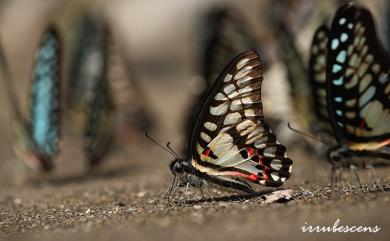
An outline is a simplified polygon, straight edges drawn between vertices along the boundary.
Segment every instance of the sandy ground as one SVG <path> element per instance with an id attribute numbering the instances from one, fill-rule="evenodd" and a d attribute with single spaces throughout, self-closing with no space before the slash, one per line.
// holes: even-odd
<path id="1" fill-rule="evenodd" d="M 389 206 L 390 202 L 390 168 L 380 168 L 376 170 L 382 181 L 382 186 L 376 186 L 370 172 L 366 170 L 358 171 L 363 186 L 359 187 L 349 171 L 344 171 L 343 181 L 333 188 L 329 186 L 330 166 L 319 156 L 307 154 L 313 152 L 294 142 L 287 145 L 289 155 L 294 161 L 293 174 L 281 189 L 293 189 L 292 199 L 266 203 L 264 195 L 275 190 L 261 189 L 257 195 L 245 195 L 212 187 L 204 191 L 204 197 L 197 188 L 180 188 L 169 202 L 160 196 L 170 185 L 172 178 L 168 167 L 171 157 L 165 152 L 149 142 L 142 134 L 132 136 L 128 143 L 116 144 L 105 162 L 95 171 L 87 173 L 85 160 L 80 149 L 80 138 L 72 132 L 72 127 L 65 123 L 63 150 L 57 162 L 56 171 L 47 175 L 35 174 L 25 168 L 12 152 L 12 137 L 5 99 L 2 94 L 1 100 L 0 126 L 0 240 L 153 240 L 313 240 L 389 240 L 390 234 Z M 156 125 L 152 134 L 162 142 L 171 141 L 176 151 L 184 144 L 181 129 L 190 101 L 188 80 L 194 77 L 192 43 L 192 38 L 186 24 L 169 26 L 180 17 L 187 16 L 185 9 L 196 6 L 193 2 L 191 6 L 172 8 L 171 14 L 177 18 L 160 18 L 153 27 L 159 34 L 149 30 L 141 31 L 140 21 L 133 25 L 136 30 L 129 40 L 134 46 L 131 57 L 144 95 L 149 102 L 150 112 Z M 11 58 L 12 68 L 18 82 L 20 96 L 27 92 L 26 86 L 33 50 L 38 34 L 34 34 L 44 19 L 41 14 L 46 6 L 36 5 L 35 10 L 27 14 L 26 19 L 34 20 L 35 27 L 30 29 L 18 22 L 12 24 L 12 14 L 27 4 L 27 9 L 34 4 L 26 0 L 13 4 L 3 17 L 2 34 L 9 33 L 6 38 L 7 53 Z M 339 226 L 365 226 L 382 228 L 376 233 L 310 233 L 301 231 L 303 226 L 332 226 L 340 218 Z M 139 3 L 134 5 L 134 15 L 118 14 L 118 20 L 122 16 L 128 22 L 137 17 L 136 12 L 146 7 Z M 174 28 L 179 34 L 172 35 L 161 33 L 162 29 Z M 25 37 L 32 35 L 33 42 L 23 44 Z M 28 17 L 34 13 L 41 18 Z M 155 35 L 164 36 L 156 41 Z"/>

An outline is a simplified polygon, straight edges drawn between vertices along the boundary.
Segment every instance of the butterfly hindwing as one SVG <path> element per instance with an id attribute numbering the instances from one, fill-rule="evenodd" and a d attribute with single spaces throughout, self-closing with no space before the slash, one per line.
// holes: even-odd
<path id="1" fill-rule="evenodd" d="M 355 142 L 389 142 L 390 134 L 390 103 L 389 58 L 379 42 L 372 17 L 368 10 L 361 8 L 357 8 L 352 3 L 343 7 L 338 10 L 331 26 L 328 44 L 327 63 L 327 94 L 328 112 L 335 135 L 338 141 Z"/>
<path id="2" fill-rule="evenodd" d="M 280 186 L 290 176 L 292 160 L 285 155 L 286 148 L 277 142 L 275 137 L 264 121 L 261 97 L 261 89 L 262 77 L 260 57 L 254 51 L 246 51 L 234 59 L 224 70 L 212 87 L 197 122 L 192 139 L 191 147 L 192 153 L 192 165 L 199 170 L 210 175 L 237 182 L 245 183 L 247 181 L 268 186 Z"/>
<path id="3" fill-rule="evenodd" d="M 51 158 L 55 156 L 58 152 L 59 147 L 58 147 L 60 136 L 60 125 L 59 121 L 60 117 L 60 72 L 59 68 L 61 55 L 60 41 L 58 35 L 54 29 L 49 29 L 44 35 L 40 46 L 36 55 L 35 64 L 33 71 L 33 77 L 31 91 L 32 95 L 31 108 L 31 114 L 30 127 L 31 137 L 36 146 L 40 155 Z"/>

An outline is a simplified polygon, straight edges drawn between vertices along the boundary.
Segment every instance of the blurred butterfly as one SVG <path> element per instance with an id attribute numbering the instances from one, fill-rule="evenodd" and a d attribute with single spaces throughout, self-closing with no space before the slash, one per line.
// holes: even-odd
<path id="1" fill-rule="evenodd" d="M 310 49 L 310 53 L 308 73 L 312 96 L 313 110 L 316 116 L 317 126 L 315 129 L 314 133 L 319 133 L 329 142 L 334 143 L 333 132 L 330 123 L 327 107 L 326 75 L 326 65 L 327 43 L 328 39 L 329 29 L 326 25 L 322 25 L 317 28 L 314 35 Z"/>
<path id="2" fill-rule="evenodd" d="M 329 39 L 327 45 L 326 77 L 327 97 L 327 106 L 328 114 L 338 145 L 329 150 L 329 157 L 333 164 L 337 166 L 350 164 L 344 157 L 356 156 L 379 157 L 390 161 L 390 104 L 389 57 L 383 48 L 378 39 L 373 18 L 368 10 L 351 4 L 347 4 L 338 10 L 333 20 L 329 33 Z M 375 159 L 370 158 L 370 162 Z M 364 162 L 361 164 L 369 164 Z"/>
<path id="3" fill-rule="evenodd" d="M 22 114 L 19 101 L 16 96 L 14 83 L 3 52 L 0 48 L 1 66 L 5 81 L 6 90 L 10 100 L 13 120 L 12 122 L 16 137 L 15 151 L 28 166 L 35 170 L 44 171 L 49 171 L 53 166 L 53 160 L 59 151 L 60 131 L 60 73 L 61 51 L 61 44 L 55 27 L 49 27 L 47 31 L 43 34 L 40 45 L 36 51 L 35 62 L 32 72 L 30 115 L 27 117 Z"/>
<path id="4" fill-rule="evenodd" d="M 249 193 L 254 191 L 252 184 L 257 184 L 274 187 L 282 185 L 291 174 L 292 160 L 286 156 L 286 148 L 277 141 L 275 136 L 264 121 L 263 111 L 261 99 L 262 72 L 260 58 L 255 51 L 245 51 L 232 60 L 219 75 L 209 92 L 197 120 L 189 145 L 187 159 L 176 158 L 171 164 L 170 168 L 176 179 L 176 175 L 181 175 L 184 181 L 190 176 L 214 183 L 221 186 L 238 190 Z"/>
<path id="5" fill-rule="evenodd" d="M 89 15 L 84 15 L 75 37 L 72 60 L 70 66 L 70 78 L 67 97 L 67 105 L 70 111 L 73 123 L 83 130 L 84 136 L 84 150 L 91 166 L 98 164 L 107 152 L 113 141 L 114 127 L 114 110 L 110 88 L 107 79 L 108 39 L 109 34 L 106 26 L 101 20 Z"/>
<path id="6" fill-rule="evenodd" d="M 227 62 L 231 61 L 234 57 L 246 50 L 256 48 L 256 42 L 250 33 L 247 28 L 247 24 L 242 16 L 236 11 L 235 11 L 225 6 L 223 7 L 217 7 L 206 13 L 199 26 L 201 39 L 200 60 L 202 77 L 204 81 L 198 94 L 197 98 L 192 107 L 186 122 L 186 136 L 190 138 L 195 124 L 197 115 L 202 107 L 202 104 L 207 96 L 207 92 L 225 66 Z"/>
<path id="7" fill-rule="evenodd" d="M 327 36 L 328 28 L 324 25 L 320 26 L 316 31 L 313 38 L 311 46 L 309 65 L 305 65 L 303 58 L 296 47 L 293 35 L 289 30 L 282 19 L 275 19 L 278 24 L 278 38 L 281 56 L 286 68 L 287 76 L 291 89 L 291 97 L 293 101 L 294 110 L 296 110 L 298 121 L 300 125 L 304 130 L 328 140 L 331 139 L 329 135 L 330 129 L 329 121 L 327 118 L 325 81 L 326 77 L 325 66 Z"/>
<path id="8" fill-rule="evenodd" d="M 380 11 L 381 20 L 380 18 L 381 28 L 382 32 L 384 36 L 384 44 L 388 52 L 389 50 L 390 52 L 390 1 L 386 0 L 383 0 L 382 3 Z"/>

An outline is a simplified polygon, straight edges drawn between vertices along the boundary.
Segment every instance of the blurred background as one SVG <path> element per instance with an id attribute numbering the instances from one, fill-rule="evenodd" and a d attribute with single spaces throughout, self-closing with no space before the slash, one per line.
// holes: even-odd
<path id="1" fill-rule="evenodd" d="M 120 43 L 119 53 L 124 57 L 129 78 L 136 87 L 124 89 L 118 88 L 113 90 L 113 95 L 132 95 L 127 107 L 138 105 L 145 110 L 152 125 L 151 134 L 163 143 L 170 140 L 177 153 L 186 145 L 185 123 L 202 82 L 201 69 L 202 52 L 201 40 L 202 36 L 201 25 L 206 13 L 217 6 L 227 6 L 245 19 L 246 27 L 256 42 L 264 67 L 263 97 L 265 118 L 273 125 L 273 121 L 291 121 L 293 124 L 296 119 L 289 95 L 289 88 L 284 65 L 280 57 L 282 53 L 276 39 L 277 26 L 272 18 L 280 18 L 285 21 L 294 37 L 303 62 L 307 63 L 308 51 L 315 28 L 324 21 L 330 20 L 338 6 L 346 1 L 331 0 L 327 1 L 294 0 L 288 1 L 252 0 L 233 1 L 203 0 L 182 1 L 178 0 L 150 0 L 146 1 L 126 0 L 105 1 L 81 0 L 68 1 L 52 0 L 0 0 L 0 35 L 15 82 L 18 97 L 22 104 L 23 110 L 27 112 L 30 104 L 29 91 L 34 55 L 42 34 L 48 24 L 53 23 L 59 27 L 60 36 L 64 44 L 64 56 L 63 69 L 68 69 L 73 37 L 79 18 L 86 10 L 90 10 L 105 19 L 115 40 Z M 143 136 L 143 131 L 138 130 L 133 132 L 119 132 L 119 139 L 100 168 L 105 169 L 140 169 L 147 170 L 161 168 L 167 168 L 170 157 L 158 149 Z M 12 152 L 12 130 L 6 94 L 1 91 L 0 102 L 0 188 L 23 185 L 28 180 L 41 177 L 26 170 Z M 62 147 L 53 176 L 63 178 L 81 176 L 85 173 L 86 162 L 82 152 L 80 135 L 75 131 L 76 127 L 70 122 L 65 109 Z M 275 124 L 280 141 L 286 145 L 294 160 L 312 162 L 295 153 L 297 149 L 293 142 L 301 137 L 285 128 L 284 124 L 279 126 Z M 383 24 L 381 16 L 381 8 L 387 0 L 374 0 L 361 3 L 372 11 L 380 28 Z M 63 70 L 63 97 L 70 90 L 66 88 L 69 79 L 67 72 Z M 117 109 L 117 113 L 127 108 L 125 103 L 124 107 Z M 295 164 L 299 170 L 306 168 Z"/>
<path id="2" fill-rule="evenodd" d="M 340 217 L 348 224 L 359 224 L 388 226 L 387 211 L 389 202 L 388 193 L 379 192 L 351 195 L 350 189 L 340 189 L 343 196 L 329 194 L 330 167 L 323 152 L 326 148 L 322 144 L 308 140 L 287 128 L 287 122 L 308 133 L 300 121 L 291 94 L 284 57 L 288 56 L 307 67 L 309 49 L 315 29 L 323 22 L 329 23 L 337 8 L 346 0 L 242 0 L 238 1 L 206 0 L 0 0 L 0 39 L 14 79 L 17 95 L 24 113 L 29 113 L 31 98 L 30 90 L 34 57 L 42 35 L 50 23 L 56 25 L 63 43 L 62 84 L 63 122 L 61 148 L 54 171 L 47 173 L 38 173 L 26 168 L 13 152 L 13 136 L 9 103 L 4 85 L 4 79 L 0 79 L 0 231 L 10 235 L 26 231 L 61 230 L 53 237 L 77 235 L 79 230 L 86 231 L 82 240 L 112 239 L 116 240 L 147 236 L 163 240 L 161 233 L 170 241 L 184 234 L 190 241 L 199 237 L 199 228 L 204 228 L 203 234 L 215 240 L 262 238 L 270 240 L 280 237 L 302 237 L 308 240 L 313 238 L 301 232 L 299 226 L 305 223 L 331 225 Z M 150 129 L 150 135 L 163 144 L 170 141 L 174 150 L 181 155 L 188 144 L 188 122 L 200 95 L 207 85 L 203 67 L 208 60 L 204 54 L 205 31 L 212 29 L 213 23 L 207 14 L 221 7 L 227 7 L 233 16 L 241 20 L 238 28 L 246 30 L 262 59 L 264 75 L 262 90 L 265 119 L 276 133 L 280 142 L 287 146 L 288 156 L 294 160 L 292 177 L 281 188 L 300 190 L 301 196 L 294 202 L 264 206 L 261 198 L 242 201 L 238 199 L 197 202 L 178 192 L 181 201 L 190 200 L 173 206 L 158 206 L 161 194 L 173 180 L 168 166 L 172 156 L 148 140 L 144 135 L 144 129 Z M 72 80 L 69 73 L 73 58 L 74 40 L 80 25 L 80 19 L 87 12 L 91 12 L 106 23 L 116 48 L 112 69 L 116 81 L 109 82 L 116 106 L 115 139 L 108 153 L 94 170 L 90 171 L 83 147 L 83 126 L 66 105 L 66 97 L 75 95 L 78 91 L 69 87 Z M 361 4 L 371 10 L 382 38 L 389 45 L 389 0 L 361 1 Z M 292 48 L 282 49 L 279 41 L 286 36 L 279 30 L 281 21 L 285 24 L 299 56 L 290 55 Z M 388 238 L 388 230 L 384 230 L 376 237 Z M 366 183 L 372 183 L 371 175 L 364 173 Z M 378 174 L 388 180 L 387 169 Z M 335 237 L 321 236 L 325 241 Z M 212 191 L 220 197 L 221 191 Z M 38 235 L 40 241 L 45 239 Z"/>

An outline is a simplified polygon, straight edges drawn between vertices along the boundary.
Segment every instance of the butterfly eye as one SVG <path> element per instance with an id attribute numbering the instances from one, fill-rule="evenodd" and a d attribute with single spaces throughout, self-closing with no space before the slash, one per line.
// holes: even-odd
<path id="1" fill-rule="evenodd" d="M 173 174 L 180 174 L 184 172 L 183 163 L 184 162 L 179 160 L 175 159 L 177 160 L 172 161 L 170 165 L 170 170 L 171 170 Z"/>

